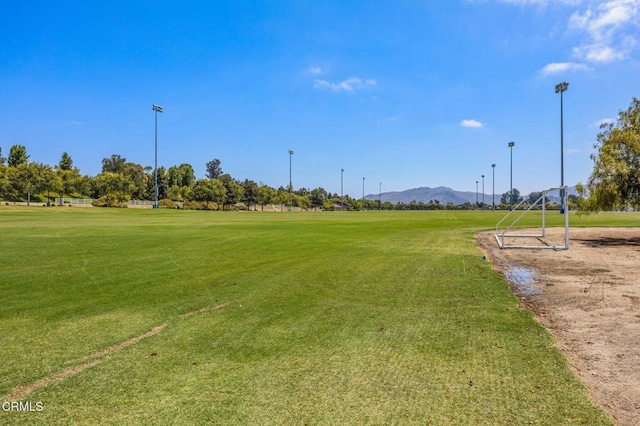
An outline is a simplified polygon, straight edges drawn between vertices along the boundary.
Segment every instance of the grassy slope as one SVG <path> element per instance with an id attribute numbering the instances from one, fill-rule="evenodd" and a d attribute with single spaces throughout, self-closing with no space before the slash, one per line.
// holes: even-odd
<path id="1" fill-rule="evenodd" d="M 514 424 L 608 424 L 605 416 L 591 404 L 585 391 L 571 374 L 549 335 L 518 304 L 501 277 L 494 273 L 472 241 L 473 231 L 494 225 L 502 214 L 487 212 L 393 212 L 289 214 L 233 213 L 133 210 L 2 208 L 0 212 L 2 271 L 0 278 L 0 395 L 8 395 L 15 386 L 59 373 L 85 356 L 169 322 L 165 331 L 118 352 L 101 358 L 102 364 L 31 393 L 25 400 L 44 402 L 40 413 L 0 413 L 0 421 L 136 423 L 196 422 L 253 423 L 351 423 Z M 601 215 L 576 220 L 586 224 L 638 225 L 638 215 Z M 180 314 L 229 301 L 225 307 L 182 318 Z"/>

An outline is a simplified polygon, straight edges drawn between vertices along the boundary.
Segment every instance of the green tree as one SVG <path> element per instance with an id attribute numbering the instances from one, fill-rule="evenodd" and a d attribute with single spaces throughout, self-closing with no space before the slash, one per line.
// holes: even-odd
<path id="1" fill-rule="evenodd" d="M 224 205 L 226 197 L 226 188 L 219 179 L 199 179 L 194 184 L 191 193 L 191 199 L 196 201 L 209 202 L 215 202 Z"/>
<path id="2" fill-rule="evenodd" d="M 311 191 L 310 194 L 310 202 L 312 207 L 322 207 L 327 200 L 328 198 L 327 191 L 320 187 L 321 188 L 316 188 Z"/>
<path id="3" fill-rule="evenodd" d="M 22 164 L 26 164 L 29 159 L 29 155 L 27 154 L 26 147 L 22 145 L 13 145 L 10 149 L 8 160 L 8 166 L 12 167 L 16 167 Z"/>
<path id="4" fill-rule="evenodd" d="M 258 188 L 259 188 L 257 183 L 251 180 L 246 179 L 242 184 L 243 192 L 242 201 L 249 207 L 258 204 L 259 193 Z"/>
<path id="5" fill-rule="evenodd" d="M 517 188 L 513 188 L 513 190 L 511 194 L 509 190 L 501 195 L 501 203 L 506 205 L 513 204 L 513 205 L 517 204 L 523 200 L 518 189 Z"/>
<path id="6" fill-rule="evenodd" d="M 222 174 L 218 180 L 222 183 L 226 190 L 226 198 L 223 206 L 234 205 L 242 200 L 243 192 L 243 188 L 241 184 L 234 179 L 228 174 Z"/>
<path id="7" fill-rule="evenodd" d="M 179 166 L 173 166 L 169 168 L 169 187 L 176 186 L 182 187 L 183 186 L 189 187 L 193 185 L 196 179 L 195 177 L 195 173 L 192 166 L 186 163 L 184 163 Z"/>
<path id="8" fill-rule="evenodd" d="M 2 154 L 2 149 L 0 146 L 0 165 L 4 165 L 6 163 L 7 159 Z"/>
<path id="9" fill-rule="evenodd" d="M 142 165 L 130 162 L 126 162 L 123 166 L 121 171 L 122 175 L 129 179 L 132 185 L 132 191 L 131 196 L 136 199 L 142 199 L 146 198 L 146 192 L 149 176 Z"/>
<path id="10" fill-rule="evenodd" d="M 221 161 L 218 159 L 214 159 L 206 163 L 206 177 L 210 179 L 213 179 L 218 178 L 223 175 L 223 171 L 221 167 Z"/>
<path id="11" fill-rule="evenodd" d="M 131 195 L 134 190 L 133 186 L 130 180 L 120 173 L 108 172 L 104 172 L 97 176 L 93 181 L 94 198 L 100 198 L 104 197 L 107 205 L 112 206 L 123 203 L 131 199 Z"/>
<path id="12" fill-rule="evenodd" d="M 106 172 L 115 173 L 122 173 L 125 167 L 126 159 L 117 154 L 114 154 L 109 157 L 102 159 L 102 173 L 108 173 Z"/>
<path id="13" fill-rule="evenodd" d="M 593 171 L 582 194 L 588 193 L 588 197 L 582 199 L 580 205 L 581 211 L 590 212 L 619 208 L 632 207 L 637 209 L 640 205 L 640 100 L 634 97 L 628 110 L 619 112 L 617 123 L 606 123 L 601 126 L 601 130 L 594 145 L 597 153 L 590 156 L 594 162 Z"/>
<path id="14" fill-rule="evenodd" d="M 41 175 L 42 185 L 42 189 L 47 191 L 47 205 L 51 205 L 50 197 L 52 192 L 58 192 L 62 190 L 63 184 L 62 180 L 60 176 L 51 166 L 43 164 L 40 171 Z"/>
<path id="15" fill-rule="evenodd" d="M 8 168 L 5 164 L 0 163 L 0 199 L 6 200 L 10 197 L 11 189 L 11 181 L 9 175 L 12 169 Z"/>
<path id="16" fill-rule="evenodd" d="M 67 152 L 63 152 L 61 159 L 58 165 L 58 169 L 61 170 L 65 170 L 70 171 L 73 167 L 73 161 Z"/>
<path id="17" fill-rule="evenodd" d="M 77 168 L 73 168 L 68 170 L 58 168 L 57 173 L 61 181 L 60 194 L 60 199 L 64 198 L 66 195 L 70 195 L 75 192 L 79 191 L 82 178 Z"/>
<path id="18" fill-rule="evenodd" d="M 277 196 L 277 191 L 273 188 L 272 188 L 267 185 L 263 184 L 258 187 L 258 192 L 257 203 L 261 206 L 263 211 L 265 205 L 272 204 L 274 203 Z"/>
<path id="19" fill-rule="evenodd" d="M 22 163 L 15 167 L 15 172 L 13 184 L 17 191 L 27 195 L 27 205 L 30 205 L 32 195 L 43 189 L 43 174 L 42 172 L 44 165 L 37 163 Z"/>

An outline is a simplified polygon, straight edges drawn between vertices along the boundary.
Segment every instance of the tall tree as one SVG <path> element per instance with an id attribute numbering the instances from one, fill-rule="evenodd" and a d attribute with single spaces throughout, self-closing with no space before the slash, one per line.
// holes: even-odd
<path id="1" fill-rule="evenodd" d="M 206 176 L 207 178 L 212 179 L 219 178 L 223 173 L 221 166 L 221 161 L 218 159 L 214 159 L 206 163 Z"/>
<path id="2" fill-rule="evenodd" d="M 24 162 L 15 167 L 16 174 L 15 175 L 14 185 L 17 191 L 27 194 L 27 204 L 30 205 L 31 197 L 34 194 L 43 189 L 43 174 L 44 164 Z"/>
<path id="3" fill-rule="evenodd" d="M 225 187 L 219 179 L 200 179 L 195 182 L 191 194 L 191 198 L 196 201 L 213 202 L 224 205 L 225 201 L 226 191 Z"/>
<path id="4" fill-rule="evenodd" d="M 110 157 L 104 158 L 102 161 L 102 173 L 108 173 L 106 172 L 115 173 L 122 173 L 126 162 L 126 158 L 124 158 L 117 154 L 114 154 Z"/>
<path id="5" fill-rule="evenodd" d="M 0 146 L 0 165 L 4 165 L 5 164 L 7 160 L 6 157 L 4 157 L 2 153 L 2 149 Z"/>
<path id="6" fill-rule="evenodd" d="M 586 190 L 589 198 L 583 198 L 580 204 L 581 211 L 590 212 L 630 206 L 636 208 L 640 207 L 640 100 L 634 97 L 628 110 L 619 112 L 617 123 L 604 123 L 593 147 L 599 151 L 591 156 L 594 163 L 594 169 L 587 183 Z"/>
<path id="7" fill-rule="evenodd" d="M 8 166 L 12 167 L 16 167 L 22 164 L 26 164 L 29 159 L 29 155 L 27 154 L 26 147 L 22 145 L 13 145 L 10 149 L 8 160 Z"/>
<path id="8" fill-rule="evenodd" d="M 68 171 L 72 169 L 73 165 L 73 161 L 69 154 L 67 152 L 63 152 L 61 159 L 58 165 L 59 170 L 66 170 Z"/>

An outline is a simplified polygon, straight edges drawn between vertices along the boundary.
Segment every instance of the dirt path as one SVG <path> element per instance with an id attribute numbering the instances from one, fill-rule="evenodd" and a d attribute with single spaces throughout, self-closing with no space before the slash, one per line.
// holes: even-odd
<path id="1" fill-rule="evenodd" d="M 620 425 L 640 425 L 640 228 L 572 228 L 570 232 L 570 251 L 523 249 L 499 249 L 492 232 L 478 234 L 478 242 L 496 269 L 510 279 L 516 292 L 526 307 L 534 312 L 538 321 L 554 335 L 558 346 L 564 352 L 577 374 L 588 387 L 595 401 Z M 553 245 L 562 240 L 563 229 L 548 229 L 545 241 Z"/>

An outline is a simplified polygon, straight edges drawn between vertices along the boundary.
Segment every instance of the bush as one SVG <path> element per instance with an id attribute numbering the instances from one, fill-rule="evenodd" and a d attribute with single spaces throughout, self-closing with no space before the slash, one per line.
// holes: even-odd
<path id="1" fill-rule="evenodd" d="M 158 201 L 158 206 L 161 208 L 166 208 L 175 209 L 178 207 L 172 200 L 168 199 L 163 199 Z"/>
<path id="2" fill-rule="evenodd" d="M 95 207 L 101 207 L 124 208 L 128 208 L 127 204 L 119 201 L 117 197 L 113 197 L 106 195 L 94 200 L 91 204 Z"/>

